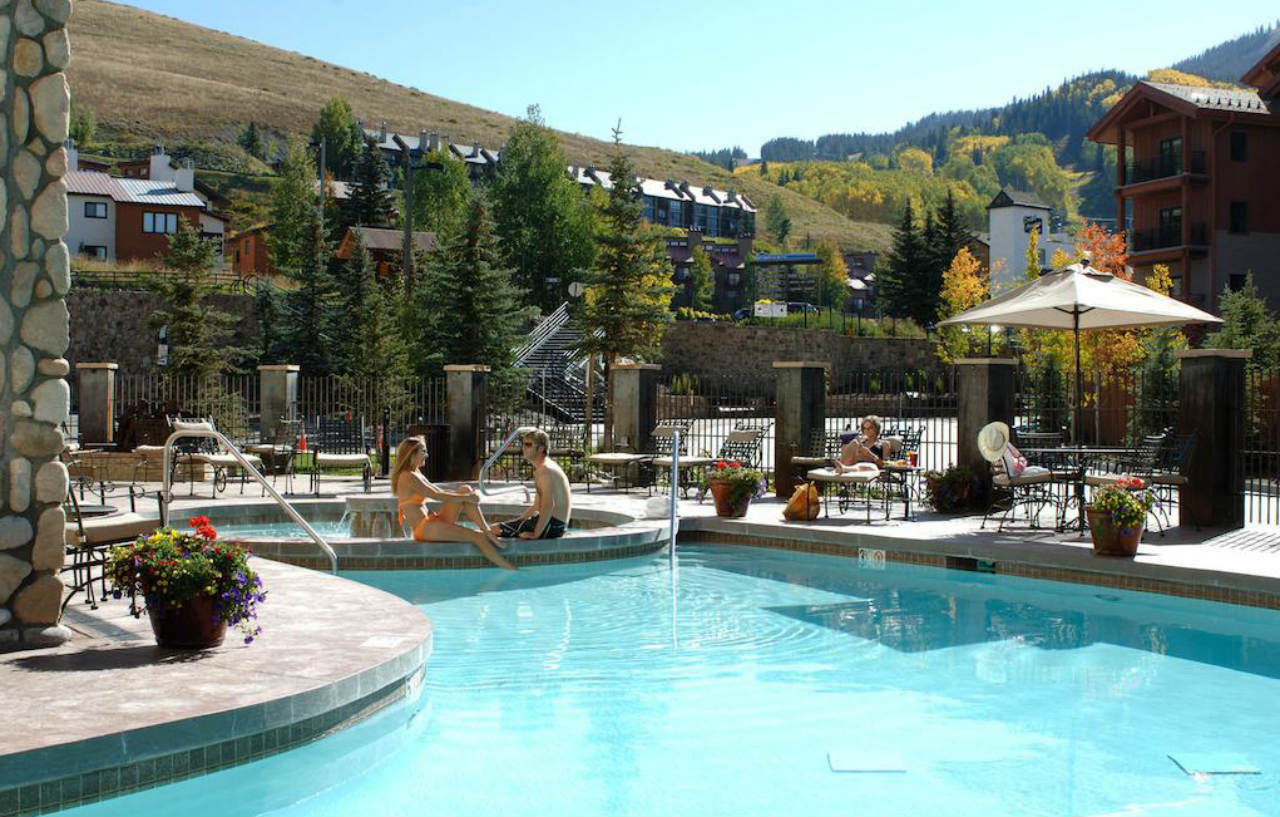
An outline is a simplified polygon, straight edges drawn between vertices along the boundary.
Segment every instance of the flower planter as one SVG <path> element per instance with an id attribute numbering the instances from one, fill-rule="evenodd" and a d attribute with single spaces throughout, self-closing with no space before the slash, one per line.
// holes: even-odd
<path id="1" fill-rule="evenodd" d="M 735 497 L 735 485 L 729 482 L 712 480 L 708 483 L 708 487 L 714 499 L 717 517 L 738 518 L 745 516 L 749 507 L 753 491 L 739 489 L 740 495 Z"/>
<path id="2" fill-rule="evenodd" d="M 215 621 L 213 595 L 203 594 L 182 604 L 162 609 L 148 601 L 147 611 L 158 646 L 182 649 L 208 649 L 222 644 L 227 630 L 226 620 Z"/>
<path id="3" fill-rule="evenodd" d="M 1094 551 L 1097 555 L 1131 558 L 1136 555 L 1141 538 L 1144 532 L 1144 525 L 1140 524 L 1134 527 L 1122 528 L 1112 524 L 1110 513 L 1096 510 L 1091 506 L 1086 506 L 1086 512 L 1092 539 Z"/>

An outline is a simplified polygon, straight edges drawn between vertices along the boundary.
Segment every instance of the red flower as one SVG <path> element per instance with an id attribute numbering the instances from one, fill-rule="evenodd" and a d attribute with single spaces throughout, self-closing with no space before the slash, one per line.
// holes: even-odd
<path id="1" fill-rule="evenodd" d="M 727 467 L 727 463 L 723 461 L 717 461 L 715 464 L 715 468 L 719 469 L 723 469 Z"/>
<path id="2" fill-rule="evenodd" d="M 210 525 L 210 520 L 207 516 L 199 515 L 189 519 L 189 526 L 194 529 L 198 529 Z"/>
<path id="3" fill-rule="evenodd" d="M 730 467 L 739 468 L 741 467 L 741 463 L 738 461 L 730 461 L 728 464 Z"/>
<path id="4" fill-rule="evenodd" d="M 215 540 L 217 537 L 217 532 L 211 525 L 207 524 L 207 519 L 205 524 L 196 529 L 196 533 L 203 538 L 207 540 Z"/>

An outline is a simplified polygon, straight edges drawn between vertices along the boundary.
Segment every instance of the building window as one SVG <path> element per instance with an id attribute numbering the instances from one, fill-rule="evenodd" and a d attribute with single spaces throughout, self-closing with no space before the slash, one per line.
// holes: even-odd
<path id="1" fill-rule="evenodd" d="M 243 242 L 243 252 L 247 255 L 249 255 L 251 251 L 251 243 L 249 239 L 245 239 Z"/>
<path id="2" fill-rule="evenodd" d="M 1159 176 L 1173 175 L 1181 172 L 1182 154 L 1182 140 L 1180 136 L 1162 140 L 1159 144 Z"/>
<path id="3" fill-rule="evenodd" d="M 670 226 L 684 227 L 683 210 L 683 202 L 677 201 L 671 201 L 668 208 L 669 218 L 666 224 Z"/>
<path id="4" fill-rule="evenodd" d="M 105 246 L 91 245 L 81 245 L 80 252 L 83 256 L 99 260 L 106 260 L 107 256 L 107 249 Z"/>
<path id="5" fill-rule="evenodd" d="M 107 218 L 107 204 L 104 202 L 84 202 L 84 214 L 85 218 L 103 219 Z"/>
<path id="6" fill-rule="evenodd" d="M 177 233 L 177 213 L 143 212 L 142 231 L 145 233 Z"/>
<path id="7" fill-rule="evenodd" d="M 1247 161 L 1248 145 L 1247 132 L 1243 131 L 1233 131 L 1230 135 L 1230 159 L 1233 161 L 1238 161 L 1242 162 Z"/>
<path id="8" fill-rule="evenodd" d="M 643 218 L 651 223 L 654 223 L 655 216 L 654 197 L 650 196 L 644 196 L 644 211 Z"/>
<path id="9" fill-rule="evenodd" d="M 1248 211 L 1247 202 L 1242 202 L 1236 201 L 1229 204 L 1229 232 L 1234 233 L 1248 233 Z"/>

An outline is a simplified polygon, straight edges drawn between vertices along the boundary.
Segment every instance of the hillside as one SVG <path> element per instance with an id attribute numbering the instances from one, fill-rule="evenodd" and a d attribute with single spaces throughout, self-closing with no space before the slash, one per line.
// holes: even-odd
<path id="1" fill-rule="evenodd" d="M 1170 68 L 1215 80 L 1235 82 L 1264 54 L 1280 39 L 1280 20 L 1274 27 L 1261 26 L 1254 31 L 1213 47 L 1193 57 L 1174 63 Z"/>
<path id="2" fill-rule="evenodd" d="M 79 0 L 69 24 L 74 57 L 68 72 L 75 107 L 91 111 L 99 124 L 94 146 L 105 152 L 143 151 L 152 143 L 163 140 L 176 154 L 202 156 L 204 152 L 237 152 L 236 134 L 251 119 L 282 136 L 307 135 L 322 104 L 334 94 L 345 96 L 367 123 L 386 121 L 391 129 L 416 134 L 421 128 L 446 134 L 453 142 L 501 146 L 513 121 L 510 117 L 439 97 L 368 74 L 135 8 L 96 0 Z M 631 147 L 639 173 L 652 177 L 681 179 L 722 187 L 733 184 L 763 208 L 768 196 L 779 192 L 792 219 L 796 236 L 831 237 L 846 249 L 885 249 L 890 231 L 883 225 L 853 222 L 811 199 L 754 179 L 735 180 L 728 171 L 688 155 L 652 147 Z M 608 142 L 562 131 L 559 135 L 571 163 L 604 165 L 611 147 Z M 606 133 L 612 120 L 602 114 L 601 133 Z"/>

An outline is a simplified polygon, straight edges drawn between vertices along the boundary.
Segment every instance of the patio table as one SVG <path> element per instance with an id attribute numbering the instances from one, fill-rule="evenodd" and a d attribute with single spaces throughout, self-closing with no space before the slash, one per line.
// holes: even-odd
<path id="1" fill-rule="evenodd" d="M 890 518 L 892 501 L 891 492 L 895 486 L 900 489 L 904 507 L 903 521 L 910 520 L 911 516 L 911 496 L 916 487 L 912 484 L 922 469 L 918 466 L 906 465 L 894 465 L 886 463 L 881 469 L 881 480 L 884 484 L 885 492 L 884 498 L 885 504 L 886 519 Z"/>
<path id="2" fill-rule="evenodd" d="M 1133 455 L 1133 448 L 1114 446 L 1102 446 L 1084 447 L 1065 445 L 1060 447 L 1042 448 L 1024 448 L 1018 450 L 1027 458 L 1029 463 L 1048 468 L 1057 477 L 1065 477 L 1075 488 L 1075 498 L 1079 511 L 1075 524 L 1082 535 L 1086 527 L 1084 516 L 1085 492 L 1085 479 L 1091 464 L 1103 460 L 1115 460 Z M 1059 530 L 1064 530 L 1071 526 L 1066 521 L 1067 502 L 1064 502 Z"/>

